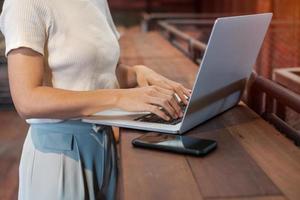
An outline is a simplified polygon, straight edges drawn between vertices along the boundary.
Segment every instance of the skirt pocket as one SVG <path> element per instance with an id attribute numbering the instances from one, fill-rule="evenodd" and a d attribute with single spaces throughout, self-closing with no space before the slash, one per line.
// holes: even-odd
<path id="1" fill-rule="evenodd" d="M 31 131 L 32 131 L 32 139 L 34 146 L 38 149 L 42 151 L 45 150 L 64 151 L 72 151 L 73 147 L 73 143 L 74 137 L 72 133 L 67 133 L 63 131 L 61 132 L 53 131 L 39 128 L 35 128 L 33 127 Z"/>
<path id="2" fill-rule="evenodd" d="M 32 169 L 25 174 L 23 173 L 22 179 L 25 179 L 27 184 L 22 186 L 26 192 L 22 199 L 31 200 L 39 199 L 50 200 L 72 199 L 77 200 L 82 200 L 86 198 L 84 171 L 81 161 L 78 145 L 75 136 L 71 133 L 67 133 L 63 130 L 54 132 L 49 130 L 31 127 L 31 137 L 33 148 L 33 157 L 27 165 L 32 166 Z"/>

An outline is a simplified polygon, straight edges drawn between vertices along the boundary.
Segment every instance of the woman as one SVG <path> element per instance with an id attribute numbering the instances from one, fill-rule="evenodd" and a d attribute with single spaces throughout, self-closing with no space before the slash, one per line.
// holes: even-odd
<path id="1" fill-rule="evenodd" d="M 140 65 L 129 67 L 118 63 L 119 55 L 118 34 L 112 20 L 106 0 L 6 0 L 4 4 L 0 22 L 1 29 L 5 37 L 11 92 L 15 106 L 20 116 L 26 119 L 30 126 L 23 148 L 19 171 L 20 182 L 19 191 L 19 199 L 25 200 L 46 199 L 115 199 L 117 171 L 115 146 L 111 127 L 97 126 L 79 121 L 80 117 L 87 116 L 102 110 L 113 108 L 118 108 L 128 111 L 150 111 L 166 120 L 181 117 L 182 113 L 174 94 L 176 93 L 184 103 L 188 103 L 185 97 L 190 95 L 190 91 L 179 84 L 167 79 L 146 67 Z M 168 114 L 158 108 L 163 107 Z"/>

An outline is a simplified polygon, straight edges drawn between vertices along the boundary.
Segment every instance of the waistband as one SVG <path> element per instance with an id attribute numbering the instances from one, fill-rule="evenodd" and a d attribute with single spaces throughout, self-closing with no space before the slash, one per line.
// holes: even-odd
<path id="1" fill-rule="evenodd" d="M 30 127 L 32 129 L 40 129 L 56 131 L 57 130 L 58 131 L 64 129 L 64 130 L 68 130 L 68 132 L 77 132 L 88 131 L 92 130 L 96 132 L 98 132 L 102 130 L 111 130 L 111 128 L 110 126 L 106 126 L 89 123 L 83 122 L 80 120 L 67 120 L 63 121 L 55 123 L 45 123 L 31 124 Z"/>

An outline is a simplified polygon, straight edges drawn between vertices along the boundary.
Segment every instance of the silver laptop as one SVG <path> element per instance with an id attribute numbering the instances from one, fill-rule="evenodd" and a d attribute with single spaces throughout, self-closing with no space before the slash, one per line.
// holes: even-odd
<path id="1" fill-rule="evenodd" d="M 239 102 L 248 79 L 251 73 L 272 17 L 272 13 L 265 14 L 261 14 L 231 17 L 220 18 L 216 20 L 205 52 L 197 76 L 188 105 L 184 108 L 184 115 L 181 119 L 173 120 L 168 122 L 161 119 L 154 114 L 142 112 L 126 112 L 119 110 L 108 110 L 97 113 L 95 115 L 84 118 L 83 121 L 91 123 L 144 130 L 177 134 L 181 134 L 213 117 L 233 107 Z"/>

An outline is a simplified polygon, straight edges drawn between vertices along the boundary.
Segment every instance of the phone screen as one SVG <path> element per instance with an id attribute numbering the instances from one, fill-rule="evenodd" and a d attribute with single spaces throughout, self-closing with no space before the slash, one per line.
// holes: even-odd
<path id="1" fill-rule="evenodd" d="M 137 146 L 143 146 L 143 144 L 148 147 L 159 148 L 157 147 L 162 147 L 162 149 L 176 150 L 179 151 L 184 152 L 187 150 L 195 150 L 200 152 L 201 153 L 206 153 L 210 150 L 214 149 L 216 146 L 216 142 L 212 140 L 193 138 L 193 137 L 177 135 L 166 134 L 156 133 L 148 133 L 136 139 L 133 143 L 136 143 L 141 144 Z"/>

